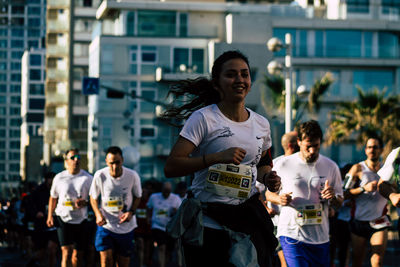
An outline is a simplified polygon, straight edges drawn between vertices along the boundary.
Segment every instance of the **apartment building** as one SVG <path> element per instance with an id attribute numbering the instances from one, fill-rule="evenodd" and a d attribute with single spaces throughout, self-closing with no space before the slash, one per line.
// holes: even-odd
<path id="1" fill-rule="evenodd" d="M 355 98 L 357 85 L 366 90 L 373 88 L 387 89 L 389 93 L 400 93 L 399 68 L 400 64 L 398 47 L 400 30 L 398 6 L 392 1 L 348 1 L 344 3 L 328 1 L 323 4 L 304 5 L 300 1 L 290 5 L 214 2 L 103 1 L 96 12 L 99 22 L 90 45 L 89 76 L 99 77 L 101 85 L 125 91 L 128 96 L 120 99 L 107 98 L 107 90 L 101 90 L 100 94 L 89 97 L 88 153 L 89 157 L 89 170 L 94 170 L 104 166 L 104 149 L 111 144 L 123 147 L 135 147 L 141 156 L 135 166 L 145 179 L 154 178 L 163 179 L 163 162 L 177 136 L 177 131 L 158 119 L 157 112 L 161 107 L 141 98 L 169 102 L 165 97 L 170 83 L 182 78 L 208 74 L 214 58 L 227 49 L 238 49 L 248 55 L 252 69 L 253 86 L 246 105 L 254 110 L 267 116 L 271 122 L 276 156 L 280 153 L 279 139 L 283 132 L 283 121 L 271 117 L 260 102 L 266 65 L 273 59 L 284 61 L 284 52 L 273 53 L 267 50 L 266 43 L 272 37 L 283 38 L 285 33 L 291 33 L 293 40 L 292 60 L 294 89 L 300 85 L 311 86 L 317 78 L 329 71 L 333 74 L 335 80 L 324 99 L 323 107 L 317 116 L 324 129 L 327 125 L 329 111 L 335 108 L 338 102 Z M 322 153 L 332 158 L 341 165 L 358 160 L 362 154 L 353 143 L 322 147 Z"/>

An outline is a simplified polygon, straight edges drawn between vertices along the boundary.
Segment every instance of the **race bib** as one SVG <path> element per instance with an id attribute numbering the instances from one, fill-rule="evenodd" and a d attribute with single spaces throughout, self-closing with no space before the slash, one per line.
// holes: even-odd
<path id="1" fill-rule="evenodd" d="M 307 225 L 318 225 L 322 223 L 322 219 L 323 205 L 321 204 L 308 204 L 310 205 L 306 205 L 298 206 L 296 208 L 297 212 L 296 221 L 300 226 Z"/>
<path id="2" fill-rule="evenodd" d="M 123 208 L 123 201 L 122 197 L 107 197 L 109 198 L 105 198 L 104 202 L 104 206 L 103 206 L 106 211 L 111 212 L 118 212 L 122 210 Z"/>
<path id="3" fill-rule="evenodd" d="M 243 164 L 238 165 L 230 164 L 217 164 L 210 167 L 207 174 L 205 190 L 218 195 L 241 199 L 246 199 L 248 198 L 252 188 L 252 174 L 251 167 Z"/>
<path id="4" fill-rule="evenodd" d="M 146 209 L 136 209 L 136 217 L 140 219 L 146 219 L 147 217 L 147 213 Z"/>
<path id="5" fill-rule="evenodd" d="M 74 210 L 75 204 L 74 206 L 74 201 L 71 199 L 67 199 L 69 198 L 65 199 L 66 200 L 62 203 L 66 210 Z"/>
<path id="6" fill-rule="evenodd" d="M 168 210 L 166 209 L 160 209 L 156 211 L 156 216 L 159 217 L 168 217 Z"/>
<path id="7" fill-rule="evenodd" d="M 390 227 L 391 225 L 391 223 L 388 217 L 389 216 L 384 215 L 383 216 L 369 222 L 370 226 L 375 229 L 379 229 L 378 230 L 386 227 Z"/>

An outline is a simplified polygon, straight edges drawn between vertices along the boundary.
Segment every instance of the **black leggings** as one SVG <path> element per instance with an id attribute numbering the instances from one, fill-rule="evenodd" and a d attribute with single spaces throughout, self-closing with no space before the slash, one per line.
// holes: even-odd
<path id="1" fill-rule="evenodd" d="M 183 250 L 185 261 L 187 267 L 232 267 L 235 266 L 229 263 L 229 250 L 231 246 L 230 241 L 229 235 L 226 231 L 222 230 L 218 230 L 204 227 L 203 243 L 202 247 L 184 244 L 183 246 Z"/>

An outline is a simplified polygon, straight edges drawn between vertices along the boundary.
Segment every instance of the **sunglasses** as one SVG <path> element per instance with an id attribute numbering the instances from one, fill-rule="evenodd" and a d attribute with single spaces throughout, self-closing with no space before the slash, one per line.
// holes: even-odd
<path id="1" fill-rule="evenodd" d="M 82 159 L 81 158 L 81 156 L 79 155 L 76 155 L 68 157 L 68 159 L 73 160 L 77 159 L 78 160 Z"/>

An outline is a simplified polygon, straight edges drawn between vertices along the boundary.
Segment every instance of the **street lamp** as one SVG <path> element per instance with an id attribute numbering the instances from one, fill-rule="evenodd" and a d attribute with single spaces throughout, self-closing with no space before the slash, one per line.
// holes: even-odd
<path id="1" fill-rule="evenodd" d="M 273 52 L 277 52 L 284 48 L 285 48 L 285 107 L 285 132 L 287 133 L 291 131 L 292 127 L 292 109 L 291 105 L 292 99 L 291 101 L 292 95 L 292 70 L 291 57 L 292 41 L 291 34 L 287 33 L 285 35 L 285 44 L 282 43 L 278 38 L 274 37 L 267 42 L 267 46 L 269 50 Z M 282 69 L 282 65 L 275 61 L 273 61 L 268 64 L 267 69 L 270 74 L 276 74 L 279 69 L 283 70 Z"/>

